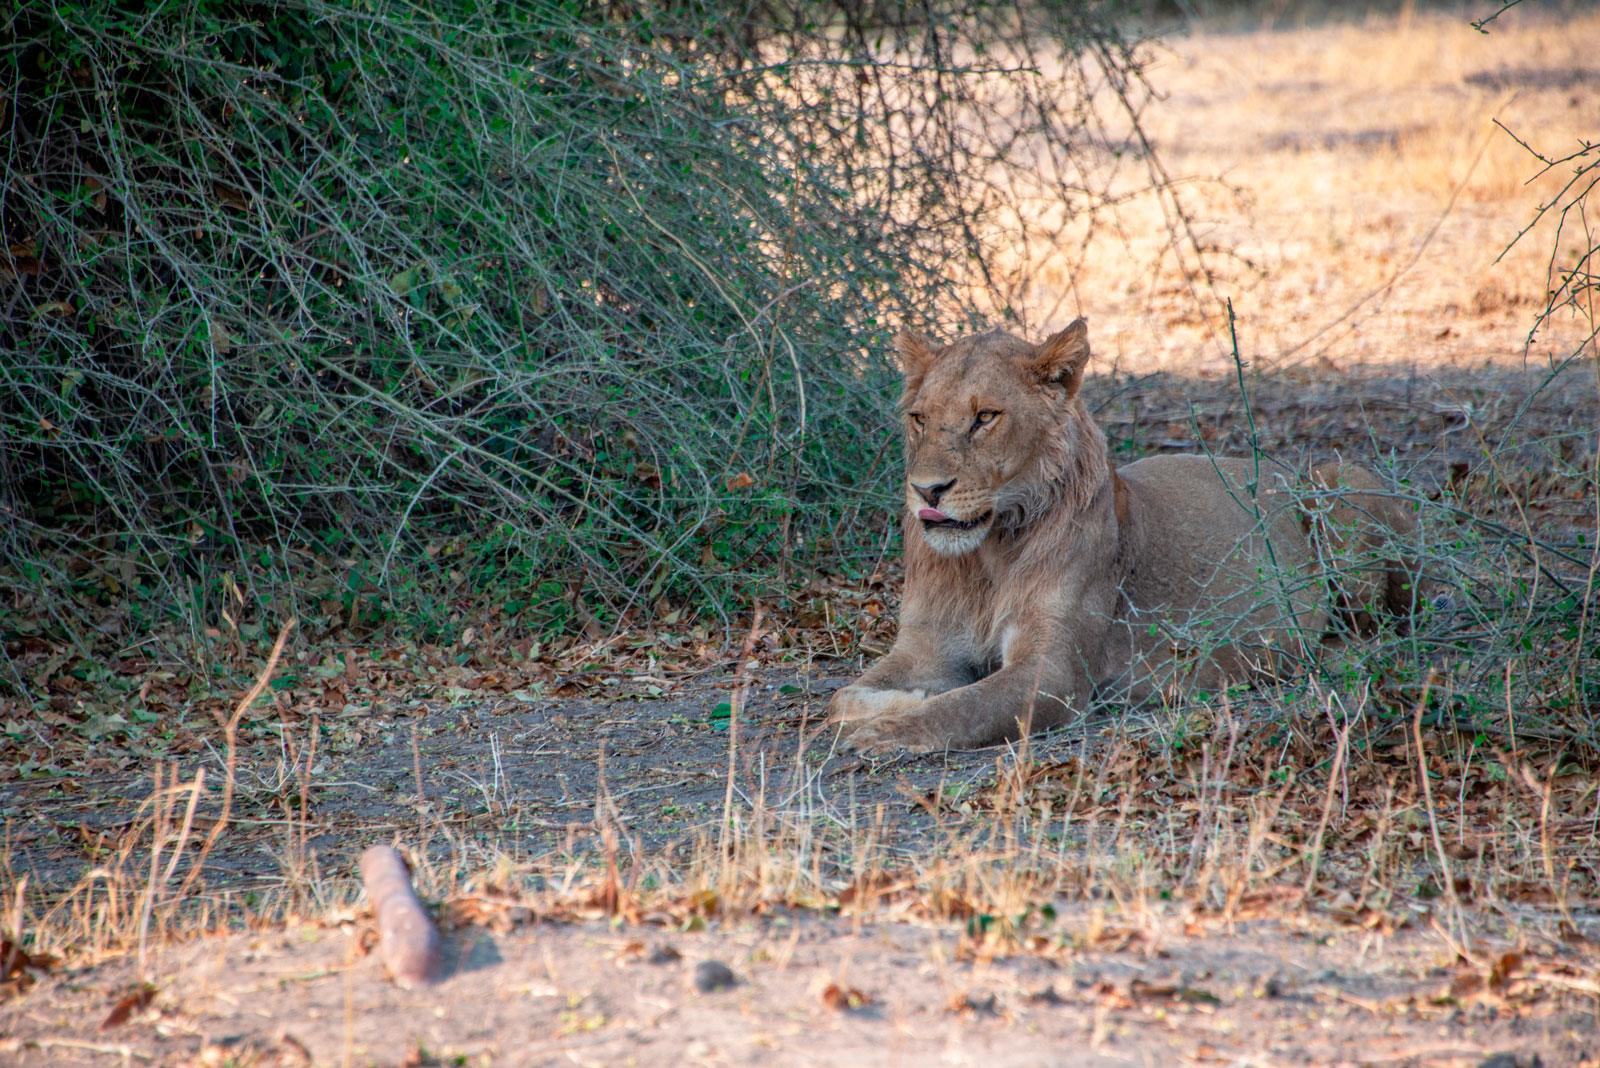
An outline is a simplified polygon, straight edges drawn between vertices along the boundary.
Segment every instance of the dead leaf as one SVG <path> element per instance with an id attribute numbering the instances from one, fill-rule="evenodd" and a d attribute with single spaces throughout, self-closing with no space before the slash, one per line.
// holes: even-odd
<path id="1" fill-rule="evenodd" d="M 249 209 L 249 201 L 247 195 L 239 190 L 223 183 L 214 181 L 212 184 L 214 195 L 225 205 L 236 210 L 244 211 Z"/>
<path id="2" fill-rule="evenodd" d="M 131 1016 L 147 1007 L 153 999 L 157 991 L 155 987 L 145 984 L 121 997 L 115 1004 L 110 1012 L 100 1025 L 99 1030 L 104 1031 L 116 1028 L 127 1022 Z"/>
<path id="3" fill-rule="evenodd" d="M 31 239 L 8 247 L 6 262 L 0 263 L 0 280 L 7 280 L 22 275 L 36 276 L 44 272 L 44 265 L 37 257 L 37 245 L 35 240 Z"/>
<path id="4" fill-rule="evenodd" d="M 20 974 L 25 969 L 48 971 L 57 963 L 56 958 L 43 954 L 30 954 L 23 950 L 10 939 L 0 939 L 0 978 L 10 978 Z"/>
<path id="5" fill-rule="evenodd" d="M 830 982 L 821 992 L 821 998 L 825 1006 L 835 1011 L 853 1011 L 872 1004 L 872 998 L 857 988 L 845 986 Z"/>
<path id="6" fill-rule="evenodd" d="M 741 472 L 729 477 L 725 483 L 727 490 L 732 492 L 749 488 L 755 484 L 754 478 L 748 472 Z"/>
<path id="7" fill-rule="evenodd" d="M 10 939 L 0 939 L 0 1002 L 24 993 L 36 983 L 35 971 L 48 971 L 56 962 L 55 958 L 41 954 L 29 954 L 18 947 Z"/>

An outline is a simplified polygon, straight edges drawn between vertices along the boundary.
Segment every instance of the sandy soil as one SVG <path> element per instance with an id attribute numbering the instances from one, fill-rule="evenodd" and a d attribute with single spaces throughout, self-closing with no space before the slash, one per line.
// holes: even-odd
<path id="1" fill-rule="evenodd" d="M 1508 1011 L 1497 997 L 1476 1001 L 1451 994 L 1459 980 L 1444 942 L 1429 931 L 1389 937 L 1351 933 L 1317 921 L 1241 923 L 1227 932 L 1196 927 L 1172 910 L 1150 914 L 1121 950 L 1065 947 L 1048 955 L 975 956 L 956 932 L 891 921 L 867 922 L 778 914 L 691 933 L 543 923 L 500 934 L 474 928 L 457 932 L 445 947 L 455 972 L 438 987 L 403 992 L 385 981 L 376 958 L 359 958 L 354 932 L 309 925 L 167 951 L 160 962 L 161 990 L 128 1024 L 97 1033 L 115 990 L 137 978 L 127 965 L 62 975 L 4 1014 L 0 1054 L 19 1067 L 126 1062 L 171 1065 L 923 1065 L 1338 1065 L 1519 1066 L 1591 1064 L 1599 1044 L 1592 1007 L 1576 1001 Z M 735 975 L 732 987 L 702 991 L 695 977 L 704 961 L 724 962 Z M 1057 918 L 1064 932 L 1087 928 L 1087 906 Z"/>

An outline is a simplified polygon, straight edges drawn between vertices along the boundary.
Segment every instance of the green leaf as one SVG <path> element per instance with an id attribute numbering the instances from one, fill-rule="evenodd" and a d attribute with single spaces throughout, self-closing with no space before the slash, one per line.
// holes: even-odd
<path id="1" fill-rule="evenodd" d="M 389 280 L 390 287 L 397 297 L 405 298 L 421 283 L 422 265 L 418 263 L 409 268 L 394 275 Z"/>

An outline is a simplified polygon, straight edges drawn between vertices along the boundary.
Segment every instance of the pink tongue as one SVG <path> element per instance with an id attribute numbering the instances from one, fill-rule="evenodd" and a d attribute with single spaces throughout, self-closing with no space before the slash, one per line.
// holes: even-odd
<path id="1" fill-rule="evenodd" d="M 947 521 L 950 517 L 936 508 L 926 507 L 919 510 L 918 514 L 918 518 L 925 521 L 936 522 Z"/>

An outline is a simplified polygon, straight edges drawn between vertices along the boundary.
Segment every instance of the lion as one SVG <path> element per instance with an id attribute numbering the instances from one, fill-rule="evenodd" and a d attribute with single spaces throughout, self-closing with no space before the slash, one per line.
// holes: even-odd
<path id="1" fill-rule="evenodd" d="M 1138 703 L 1175 692 L 1209 691 L 1278 674 L 1313 659 L 1321 645 L 1339 640 L 1336 618 L 1367 634 L 1381 615 L 1409 616 L 1417 599 L 1416 565 L 1384 556 L 1392 536 L 1413 532 L 1415 519 L 1370 470 L 1348 463 L 1322 463 L 1305 478 L 1268 459 L 1163 454 L 1113 468 L 1104 436 L 1078 395 L 1091 348 L 1082 318 L 1037 346 L 998 329 L 938 347 L 916 334 L 902 333 L 905 470 L 904 554 L 906 575 L 898 635 L 890 651 L 831 699 L 830 716 L 848 744 L 865 751 L 973 748 L 1060 725 L 1083 713 L 1094 699 Z"/>

